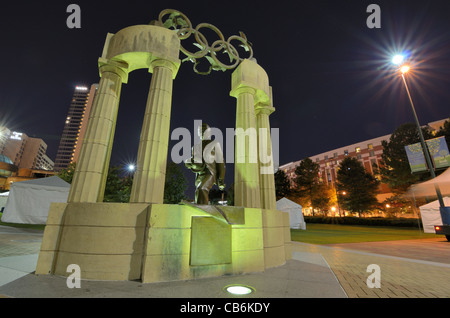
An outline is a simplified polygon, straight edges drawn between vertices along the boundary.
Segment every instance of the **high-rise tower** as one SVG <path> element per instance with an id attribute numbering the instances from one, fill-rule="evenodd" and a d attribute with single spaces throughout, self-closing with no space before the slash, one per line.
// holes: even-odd
<path id="1" fill-rule="evenodd" d="M 68 167 L 70 163 L 78 161 L 77 160 L 79 152 L 87 125 L 88 120 L 93 101 L 99 84 L 93 84 L 90 88 L 85 86 L 76 86 L 70 106 L 66 117 L 63 131 L 56 157 L 54 168 L 57 172 Z"/>

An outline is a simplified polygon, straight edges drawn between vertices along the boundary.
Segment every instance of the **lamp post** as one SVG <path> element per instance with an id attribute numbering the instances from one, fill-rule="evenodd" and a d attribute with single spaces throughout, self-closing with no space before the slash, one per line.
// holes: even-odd
<path id="1" fill-rule="evenodd" d="M 429 168 L 432 179 L 436 177 L 433 165 L 432 164 L 430 155 L 426 144 L 423 135 L 411 96 L 405 77 L 405 74 L 410 71 L 410 66 L 404 63 L 400 68 L 402 78 L 409 100 L 414 117 L 415 123 L 417 127 L 421 145 L 422 147 L 426 162 Z M 446 207 L 438 184 L 435 184 L 435 189 L 438 199 L 440 206 L 440 212 L 443 224 L 448 226 L 450 223 L 450 207 Z M 404 59 L 402 55 L 396 55 L 392 60 L 393 63 L 398 65 L 402 63 Z M 437 234 L 446 234 L 448 240 L 448 234 L 443 232 L 439 233 L 436 231 Z"/>

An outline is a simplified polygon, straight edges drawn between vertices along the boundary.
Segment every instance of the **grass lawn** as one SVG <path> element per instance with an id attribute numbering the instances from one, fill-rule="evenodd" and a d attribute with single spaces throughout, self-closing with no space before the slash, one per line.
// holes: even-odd
<path id="1" fill-rule="evenodd" d="M 443 237 L 441 235 L 431 234 L 426 234 L 417 228 L 387 227 L 351 225 L 327 224 L 320 224 L 312 223 L 310 224 L 306 224 L 306 230 L 301 230 L 291 229 L 291 237 L 292 241 L 295 241 L 314 244 L 327 244 L 350 243 L 364 242 L 400 240 Z"/>

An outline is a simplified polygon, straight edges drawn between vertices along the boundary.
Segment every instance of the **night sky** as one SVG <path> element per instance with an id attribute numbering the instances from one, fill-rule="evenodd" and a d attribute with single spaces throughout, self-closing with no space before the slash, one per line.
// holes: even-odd
<path id="1" fill-rule="evenodd" d="M 0 44 L 0 125 L 43 139 L 48 145 L 47 154 L 54 160 L 75 85 L 88 85 L 99 82 L 97 60 L 101 55 L 106 35 L 132 25 L 147 24 L 167 8 L 177 9 L 186 14 L 194 26 L 206 22 L 216 25 L 227 38 L 243 31 L 253 46 L 254 56 L 267 73 L 273 90 L 275 112 L 271 116 L 271 126 L 280 129 L 280 165 L 350 144 L 392 133 L 396 127 L 413 119 L 404 88 L 390 61 L 393 53 L 407 51 L 415 70 L 410 76 L 410 88 L 421 124 L 450 117 L 450 1 L 347 0 L 319 1 L 153 1 L 72 1 L 28 1 L 1 3 L 0 8 L 1 39 Z M 207 76 L 195 74 L 192 69 L 193 63 L 182 64 L 174 83 L 171 128 L 186 127 L 193 133 L 194 121 L 199 119 L 223 130 L 235 126 L 236 99 L 229 96 L 232 71 L 213 73 Z M 151 76 L 145 69 L 130 73 L 129 82 L 123 86 L 111 164 L 125 164 L 136 159 L 139 138 Z M 371 29 L 366 26 L 367 5 L 377 3 L 381 9 L 381 29 Z M 66 6 L 76 2 L 81 8 L 81 29 L 68 29 Z M 233 181 L 231 166 L 227 175 L 227 186 Z M 187 172 L 191 182 L 194 175 Z"/>

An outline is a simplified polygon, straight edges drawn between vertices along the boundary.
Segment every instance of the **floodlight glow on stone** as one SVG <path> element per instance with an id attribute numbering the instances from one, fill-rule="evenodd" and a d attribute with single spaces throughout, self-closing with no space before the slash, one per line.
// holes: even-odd
<path id="1" fill-rule="evenodd" d="M 242 285 L 230 285 L 225 288 L 227 292 L 236 295 L 245 295 L 249 294 L 253 292 L 253 289 L 250 287 Z"/>
<path id="2" fill-rule="evenodd" d="M 392 60 L 392 64 L 393 63 L 397 65 L 401 64 L 403 62 L 404 58 L 404 56 L 402 55 L 395 55 Z"/>

